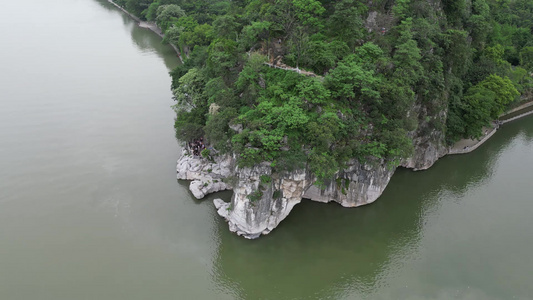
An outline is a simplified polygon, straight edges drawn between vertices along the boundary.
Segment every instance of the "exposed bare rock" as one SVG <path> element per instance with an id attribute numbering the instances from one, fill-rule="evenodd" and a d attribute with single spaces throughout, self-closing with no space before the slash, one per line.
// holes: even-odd
<path id="1" fill-rule="evenodd" d="M 370 11 L 367 17 L 364 21 L 364 25 L 368 32 L 379 32 L 383 34 L 383 29 L 386 33 L 390 28 L 392 28 L 395 22 L 395 17 L 391 14 L 386 14 L 381 12 L 375 11 Z"/>
<path id="2" fill-rule="evenodd" d="M 371 11 L 369 13 L 365 23 L 365 26 L 369 32 L 370 32 L 377 28 L 378 27 L 377 24 L 376 20 L 378 13 L 377 11 Z"/>
<path id="3" fill-rule="evenodd" d="M 410 158 L 403 161 L 401 166 L 408 168 L 414 169 L 415 171 L 428 169 L 430 167 L 440 158 L 449 153 L 449 149 L 445 142 L 445 135 L 443 131 L 436 128 L 438 126 L 445 126 L 446 114 L 446 110 L 442 110 L 437 115 L 433 116 L 428 112 L 426 107 L 419 104 L 414 106 L 410 113 L 415 115 L 418 120 L 418 128 L 408 134 L 413 139 L 414 153 Z"/>
<path id="4" fill-rule="evenodd" d="M 345 207 L 356 207 L 374 202 L 384 191 L 395 170 L 382 160 L 367 160 L 365 164 L 353 159 L 345 169 L 335 174 L 334 179 L 321 187 L 314 185 L 316 178 L 306 169 L 278 174 L 274 173 L 268 163 L 263 163 L 250 168 L 239 168 L 235 166 L 235 159 L 231 156 L 218 157 L 213 161 L 191 156 L 185 150 L 177 164 L 178 179 L 193 180 L 189 188 L 196 198 L 202 198 L 209 193 L 233 188 L 234 192 L 231 202 L 226 203 L 220 199 L 215 199 L 214 204 L 219 215 L 227 220 L 230 230 L 246 238 L 252 239 L 271 232 L 275 228 L 286 218 L 294 206 L 304 198 L 320 202 L 336 202 Z M 445 114 L 437 116 L 437 121 L 427 118 L 427 111 L 420 106 L 415 106 L 412 111 L 418 119 L 423 119 L 418 128 L 409 133 L 413 139 L 415 150 L 413 157 L 404 161 L 402 165 L 416 170 L 428 168 L 440 157 L 447 153 L 443 135 L 431 127 L 437 122 L 443 122 Z"/>
<path id="5" fill-rule="evenodd" d="M 289 213 L 295 205 L 301 202 L 302 196 L 305 190 L 311 183 L 306 176 L 305 171 L 292 172 L 281 175 L 273 175 L 272 170 L 268 164 L 263 164 L 248 168 L 238 169 L 237 173 L 238 179 L 236 186 L 234 188 L 234 194 L 230 203 L 222 204 L 224 209 L 219 208 L 218 213 L 227 220 L 231 231 L 250 239 L 259 237 L 262 234 L 267 234 L 277 226 Z M 266 183 L 261 181 L 261 176 L 270 178 L 270 182 Z"/>
<path id="6" fill-rule="evenodd" d="M 196 157 L 191 154 L 187 150 L 183 150 L 181 155 L 177 162 L 177 178 L 184 180 L 200 180 L 208 176 L 217 179 L 228 178 L 233 172 L 234 164 L 234 160 L 230 155 L 222 156 L 218 156 L 212 161 L 208 160 L 208 159 L 196 156 Z"/>
<path id="7" fill-rule="evenodd" d="M 209 107 L 209 113 L 210 115 L 214 115 L 217 114 L 220 109 L 220 106 L 218 104 L 214 103 L 212 103 Z"/>
<path id="8" fill-rule="evenodd" d="M 181 157 L 177 160 L 177 179 L 192 180 L 189 187 L 190 190 L 197 199 L 200 199 L 211 193 L 229 189 L 231 189 L 231 186 L 223 181 L 223 179 L 230 177 L 233 171 L 234 159 L 230 156 L 221 156 L 212 161 L 208 159 L 194 156 L 190 154 L 188 150 L 183 150 Z"/>
<path id="9" fill-rule="evenodd" d="M 263 234 L 267 234 L 277 227 L 281 221 L 285 219 L 295 205 L 301 202 L 301 198 L 308 198 L 315 201 L 324 202 L 334 201 L 346 207 L 354 207 L 370 203 L 376 200 L 385 188 L 393 173 L 394 169 L 388 167 L 385 162 L 379 161 L 364 165 L 354 160 L 348 168 L 338 173 L 335 180 L 326 185 L 325 189 L 321 189 L 316 186 L 312 185 L 315 180 L 314 176 L 303 170 L 292 172 L 286 172 L 282 174 L 272 174 L 272 170 L 268 164 L 257 165 L 252 168 L 243 168 L 236 171 L 238 178 L 231 202 L 226 203 L 219 199 L 214 200 L 218 213 L 227 220 L 231 231 L 250 239 L 256 238 Z M 261 177 L 269 178 L 270 182 L 262 182 Z"/>
<path id="10" fill-rule="evenodd" d="M 314 185 L 309 187 L 302 197 L 321 202 L 328 202 L 333 201 L 338 203 L 345 207 L 356 207 L 374 202 L 382 193 L 393 175 L 395 168 L 388 167 L 386 163 L 382 161 L 366 164 L 362 164 L 354 159 L 349 165 L 349 167 L 335 175 L 335 180 L 328 183 L 324 189 L 322 189 Z"/>
<path id="11" fill-rule="evenodd" d="M 206 176 L 201 179 L 198 179 L 191 182 L 189 188 L 190 190 L 197 199 L 201 199 L 208 194 L 220 191 L 225 190 L 231 189 L 231 187 L 220 179 L 214 179 L 210 176 Z"/>
<path id="12" fill-rule="evenodd" d="M 231 124 L 229 125 L 230 129 L 231 129 L 237 132 L 237 133 L 241 133 L 243 130 L 243 125 L 241 124 Z"/>

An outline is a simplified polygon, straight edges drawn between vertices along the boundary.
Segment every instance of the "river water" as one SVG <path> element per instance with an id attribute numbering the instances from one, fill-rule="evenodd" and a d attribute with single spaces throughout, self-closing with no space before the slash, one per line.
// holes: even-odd
<path id="1" fill-rule="evenodd" d="M 139 28 L 127 17 L 103 0 L 27 0 L 2 3 L 4 14 L 0 22 L 0 222 L 0 299 L 411 299 L 531 299 L 533 295 L 533 207 L 532 191 L 533 147 L 533 117 L 509 123 L 473 154 L 443 158 L 426 172 L 397 171 L 382 197 L 375 204 L 355 209 L 303 201 L 271 235 L 251 241 L 232 235 L 213 207 L 210 197 L 200 202 L 192 198 L 185 184 L 175 180 L 175 163 L 180 149 L 173 136 L 173 114 L 168 71 L 179 63 L 174 52 L 149 30 Z M 230 193 L 225 192 L 215 195 L 229 200 Z"/>

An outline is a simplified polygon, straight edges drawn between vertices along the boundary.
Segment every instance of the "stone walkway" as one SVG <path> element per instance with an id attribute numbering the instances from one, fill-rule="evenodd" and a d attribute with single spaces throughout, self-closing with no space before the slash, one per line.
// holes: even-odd
<path id="1" fill-rule="evenodd" d="M 499 120 L 501 124 L 503 124 L 519 119 L 528 115 L 533 114 L 533 101 L 528 103 L 527 103 L 520 106 L 510 111 L 504 115 L 500 116 Z"/>
<path id="2" fill-rule="evenodd" d="M 460 140 L 452 146 L 449 150 L 449 155 L 458 154 L 465 154 L 473 151 L 476 149 L 489 139 L 497 130 L 501 125 L 514 120 L 533 114 L 533 101 L 530 101 L 515 108 L 505 113 L 499 117 L 499 121 L 495 121 L 492 123 L 492 127 L 483 127 L 483 135 L 478 139 L 464 139 Z M 505 117 L 522 110 L 525 112 L 511 118 L 507 119 Z"/>
<path id="3" fill-rule="evenodd" d="M 512 109 L 506 113 L 504 115 L 500 116 L 500 120 L 501 119 L 507 115 L 511 114 L 515 112 L 526 108 L 529 107 L 533 106 L 533 101 L 531 101 L 517 107 L 513 109 Z"/>
<path id="4" fill-rule="evenodd" d="M 296 72 L 303 75 L 311 77 L 316 77 L 320 79 L 324 79 L 320 76 L 315 74 L 315 73 L 308 71 L 302 69 L 296 68 L 291 67 L 282 63 L 273 64 L 271 63 L 266 62 L 263 64 L 265 64 L 272 68 L 282 69 L 283 70 Z"/>
<path id="5" fill-rule="evenodd" d="M 162 38 L 164 37 L 164 35 L 161 29 L 154 23 L 150 22 L 140 21 L 139 23 L 139 27 L 149 29 L 154 32 Z"/>
<path id="6" fill-rule="evenodd" d="M 480 139 L 464 139 L 460 140 L 456 143 L 450 148 L 448 153 L 449 155 L 458 154 L 465 154 L 473 151 L 483 144 L 486 141 L 496 132 L 499 126 L 496 122 L 493 127 L 484 127 L 481 131 L 484 133 Z"/>

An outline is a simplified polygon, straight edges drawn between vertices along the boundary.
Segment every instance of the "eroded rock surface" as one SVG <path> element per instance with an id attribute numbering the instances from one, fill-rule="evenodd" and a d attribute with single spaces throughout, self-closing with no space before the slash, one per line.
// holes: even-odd
<path id="1" fill-rule="evenodd" d="M 267 234 L 277 226 L 290 212 L 295 205 L 301 202 L 302 196 L 311 183 L 307 177 L 305 171 L 301 171 L 281 174 L 272 174 L 272 170 L 268 164 L 262 164 L 249 168 L 238 169 L 237 172 L 238 179 L 234 188 L 234 194 L 230 203 L 220 203 L 219 199 L 215 201 L 215 205 L 218 206 L 218 213 L 228 221 L 230 230 L 247 238 L 256 238 L 263 234 Z M 261 178 L 269 178 L 266 180 Z"/>
<path id="2" fill-rule="evenodd" d="M 197 157 L 190 154 L 187 150 L 183 150 L 182 154 L 177 162 L 177 178 L 184 180 L 191 180 L 189 188 L 190 190 L 197 199 L 200 199 L 211 193 L 229 189 L 232 189 L 231 185 L 227 184 L 224 180 L 230 177 L 233 171 L 234 159 L 230 156 L 223 156 L 215 158 L 215 160 L 211 161 L 205 158 Z"/>
<path id="3" fill-rule="evenodd" d="M 414 153 L 410 158 L 403 161 L 401 166 L 412 169 L 416 171 L 421 170 L 425 170 L 432 166 L 437 160 L 445 155 L 449 153 L 449 147 L 445 144 L 444 132 L 437 128 L 445 126 L 446 114 L 446 110 L 441 108 L 440 113 L 435 114 L 428 111 L 428 108 L 417 103 L 410 112 L 418 121 L 418 125 L 416 129 L 407 134 L 413 139 Z"/>
<path id="4" fill-rule="evenodd" d="M 228 156 L 218 157 L 213 161 L 191 156 L 185 150 L 177 164 L 178 179 L 192 180 L 190 189 L 194 196 L 199 199 L 210 193 L 227 189 L 233 189 L 234 193 L 230 203 L 216 198 L 214 204 L 219 215 L 227 220 L 230 231 L 250 239 L 269 233 L 286 218 L 294 206 L 305 198 L 320 202 L 336 202 L 345 207 L 356 207 L 374 202 L 383 192 L 396 169 L 383 160 L 368 160 L 365 164 L 355 160 L 351 161 L 345 169 L 338 172 L 333 180 L 320 187 L 314 185 L 316 179 L 313 174 L 304 169 L 292 172 L 274 173 L 268 163 L 259 164 L 251 168 L 237 168 L 234 157 Z M 430 126 L 428 121 L 412 132 L 415 149 L 413 157 L 403 162 L 402 166 L 417 170 L 428 168 L 439 158 L 447 153 L 447 149 L 444 145 L 443 137 L 436 132 L 426 136 L 420 134 L 428 131 Z M 425 111 L 418 109 L 419 117 L 424 117 Z"/>
<path id="5" fill-rule="evenodd" d="M 310 186 L 306 191 L 302 197 L 321 202 L 328 202 L 333 201 L 338 203 L 345 207 L 356 207 L 374 202 L 382 193 L 393 175 L 395 168 L 390 167 L 384 161 L 376 161 L 362 164 L 355 160 L 350 163 L 346 169 L 336 174 L 335 180 L 328 183 L 324 189 L 314 185 Z"/>

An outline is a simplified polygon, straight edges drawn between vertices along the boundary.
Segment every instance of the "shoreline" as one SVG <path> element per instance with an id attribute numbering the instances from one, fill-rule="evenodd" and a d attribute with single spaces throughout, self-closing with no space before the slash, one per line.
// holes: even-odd
<path id="1" fill-rule="evenodd" d="M 489 131 L 488 129 L 481 139 L 474 140 L 470 139 L 464 139 L 460 140 L 450 147 L 447 155 L 467 154 L 477 149 L 482 145 L 494 135 L 501 125 L 514 121 L 533 114 L 533 101 L 529 101 L 503 114 L 496 120 L 492 122 L 493 125 Z M 529 109 L 524 112 L 511 118 L 505 119 L 505 117 L 509 116 L 521 110 L 526 110 L 524 109 Z"/>
<path id="2" fill-rule="evenodd" d="M 107 0 L 107 1 L 126 14 L 130 17 L 135 21 L 136 21 L 139 27 L 149 29 L 163 39 L 164 35 L 161 29 L 154 23 L 142 21 L 141 19 L 134 15 L 129 12 L 111 0 Z M 183 61 L 184 62 L 180 52 L 176 45 L 172 44 L 173 43 L 168 43 L 176 52 L 178 57 L 183 65 Z"/>

